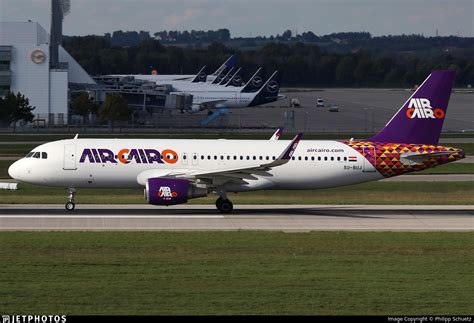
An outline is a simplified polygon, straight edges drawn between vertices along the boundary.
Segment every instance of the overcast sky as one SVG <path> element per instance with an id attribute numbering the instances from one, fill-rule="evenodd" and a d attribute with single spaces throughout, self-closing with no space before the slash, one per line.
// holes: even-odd
<path id="1" fill-rule="evenodd" d="M 451 35 L 474 36 L 474 0 L 71 0 L 71 12 L 64 20 L 64 34 L 71 35 L 103 34 L 117 30 L 144 30 L 154 32 L 164 30 L 213 30 L 221 28 L 228 28 L 233 36 L 277 35 L 287 29 L 300 32 L 311 30 L 318 35 L 347 31 L 367 31 L 375 35 L 400 34 L 422 34 L 432 37 L 438 28 L 440 35 Z M 50 0 L 0 0 L 0 21 L 36 21 L 48 29 L 50 24 Z"/>

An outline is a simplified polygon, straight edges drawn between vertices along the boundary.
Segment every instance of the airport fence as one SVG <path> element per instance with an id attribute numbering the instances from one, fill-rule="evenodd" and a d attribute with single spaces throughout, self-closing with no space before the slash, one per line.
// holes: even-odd
<path id="1" fill-rule="evenodd" d="M 63 116 L 49 115 L 47 119 L 38 117 L 34 123 L 23 125 L 17 125 L 16 132 L 20 133 L 43 132 L 55 132 L 59 133 L 68 132 L 96 132 L 104 133 L 111 132 L 169 132 L 173 133 L 186 132 L 229 131 L 254 132 L 267 131 L 281 127 L 285 128 L 287 132 L 371 132 L 384 125 L 369 117 L 364 121 L 354 122 L 350 119 L 344 118 L 343 114 L 316 111 L 313 109 L 291 108 L 284 106 L 267 106 L 258 108 L 232 109 L 224 114 L 217 113 L 211 116 L 204 111 L 196 114 L 182 113 L 178 111 L 164 110 L 142 116 L 135 115 L 127 122 L 114 122 L 113 127 L 106 123 L 101 124 L 94 118 L 90 118 L 84 123 L 81 117 L 74 116 L 68 120 Z M 12 132 L 13 128 L 0 125 L 0 133 Z"/>

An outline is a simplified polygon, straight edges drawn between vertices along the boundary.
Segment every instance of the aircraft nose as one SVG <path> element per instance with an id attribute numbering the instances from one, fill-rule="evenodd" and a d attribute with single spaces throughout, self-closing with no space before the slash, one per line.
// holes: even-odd
<path id="1" fill-rule="evenodd" d="M 16 161 L 8 168 L 8 173 L 11 178 L 15 179 L 19 179 L 19 175 L 20 171 L 19 167 L 19 163 L 20 162 Z"/>

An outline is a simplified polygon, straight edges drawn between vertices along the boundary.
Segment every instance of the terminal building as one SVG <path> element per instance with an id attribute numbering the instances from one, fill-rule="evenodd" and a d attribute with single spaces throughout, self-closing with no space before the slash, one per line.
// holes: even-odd
<path id="1" fill-rule="evenodd" d="M 82 122 L 82 118 L 75 118 L 70 114 L 69 107 L 73 92 L 86 92 L 99 104 L 103 102 L 108 93 L 117 93 L 123 96 L 133 110 L 138 112 L 135 116 L 147 119 L 151 115 L 163 109 L 184 111 L 192 106 L 192 96 L 188 95 L 170 94 L 171 90 L 169 86 L 136 80 L 131 77 L 114 78 L 110 77 L 98 77 L 92 78 L 68 52 L 46 32 L 42 26 L 34 22 L 0 22 L 0 96 L 4 96 L 9 91 L 22 94 L 28 98 L 31 106 L 35 107 L 34 113 L 35 117 L 33 126 L 60 126 Z"/>
<path id="2" fill-rule="evenodd" d="M 68 110 L 69 89 L 71 84 L 78 85 L 84 88 L 93 87 L 97 84 L 62 46 L 52 47 L 50 43 L 50 36 L 42 26 L 34 22 L 0 22 L 0 95 L 4 95 L 8 91 L 25 95 L 30 101 L 30 105 L 37 108 L 33 111 L 35 118 L 35 122 L 50 125 L 60 125 L 67 124 L 69 119 Z M 53 53 L 56 49 L 58 53 L 57 61 L 52 60 Z"/>

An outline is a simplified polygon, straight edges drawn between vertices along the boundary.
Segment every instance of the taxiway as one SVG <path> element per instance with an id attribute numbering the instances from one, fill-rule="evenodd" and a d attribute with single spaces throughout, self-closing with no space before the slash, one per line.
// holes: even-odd
<path id="1" fill-rule="evenodd" d="M 417 206 L 409 205 L 391 206 L 339 205 L 236 205 L 234 213 L 227 215 L 219 214 L 212 205 L 184 205 L 172 207 L 155 207 L 147 205 L 78 205 L 75 212 L 66 212 L 62 205 L 0 205 L 0 231 L 102 231 L 106 230 L 143 231 L 153 230 L 162 231 L 168 230 L 175 231 L 241 230 L 308 231 L 474 231 L 474 206 Z"/>

